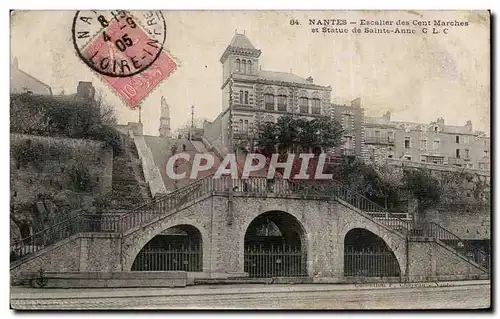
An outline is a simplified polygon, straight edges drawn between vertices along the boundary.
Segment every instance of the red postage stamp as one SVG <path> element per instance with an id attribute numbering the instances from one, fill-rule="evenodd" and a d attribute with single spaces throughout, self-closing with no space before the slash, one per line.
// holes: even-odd
<path id="1" fill-rule="evenodd" d="M 177 69 L 176 63 L 164 52 L 162 52 L 157 60 L 146 70 L 138 74 L 126 78 L 120 77 L 113 77 L 101 75 L 104 81 L 108 83 L 125 102 L 132 108 L 136 108 L 144 98 L 148 96 L 151 91 Z"/>
<path id="2" fill-rule="evenodd" d="M 160 11 L 151 11 L 135 13 L 121 10 L 114 11 L 80 11 L 75 15 L 73 25 L 73 39 L 75 48 L 79 56 L 88 66 L 99 74 L 131 108 L 136 108 L 145 97 L 162 81 L 175 71 L 177 66 L 173 59 L 163 50 L 166 34 L 165 21 Z"/>

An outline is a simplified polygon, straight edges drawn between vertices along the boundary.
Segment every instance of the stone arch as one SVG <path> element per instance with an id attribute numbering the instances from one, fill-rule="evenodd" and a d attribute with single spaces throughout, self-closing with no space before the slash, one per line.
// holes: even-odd
<path id="1" fill-rule="evenodd" d="M 242 246 L 244 266 L 243 264 L 244 271 L 253 277 L 300 276 L 306 276 L 308 272 L 308 265 L 307 261 L 308 253 L 308 239 L 307 232 L 303 225 L 297 217 L 282 210 L 267 210 L 246 221 L 242 230 Z"/>
<path id="2" fill-rule="evenodd" d="M 363 228 L 353 228 L 345 235 L 344 242 L 344 276 L 382 277 L 401 277 L 401 268 L 395 256 L 383 239 L 371 232 Z"/>
<path id="3" fill-rule="evenodd" d="M 273 122 L 273 123 L 275 122 L 275 118 L 271 115 L 266 115 L 263 120 L 265 122 Z"/>
<path id="4" fill-rule="evenodd" d="M 270 86 L 266 86 L 268 87 L 265 87 L 264 92 L 264 94 L 270 94 L 275 95 L 275 91 L 274 87 Z"/>
<path id="5" fill-rule="evenodd" d="M 278 95 L 283 95 L 287 96 L 289 95 L 289 91 L 285 88 L 279 88 L 277 92 Z"/>
<path id="6" fill-rule="evenodd" d="M 300 90 L 298 93 L 298 97 L 301 98 L 306 97 L 304 98 L 309 98 L 309 94 L 308 91 L 304 90 Z"/>
<path id="7" fill-rule="evenodd" d="M 132 265 L 131 271 L 178 271 L 201 272 L 203 265 L 203 256 L 201 232 L 196 227 L 185 224 L 181 224 L 167 229 L 154 237 L 145 245 L 137 255 Z"/>
<path id="8" fill-rule="evenodd" d="M 406 272 L 406 241 L 404 237 L 389 230 L 372 222 L 363 222 L 359 221 L 361 222 L 346 223 L 339 233 L 339 238 L 341 241 L 342 247 L 344 247 L 344 241 L 347 235 L 351 230 L 356 229 L 362 229 L 367 231 L 371 233 L 380 238 L 394 255 L 396 259 L 399 266 L 400 272 L 401 277 L 405 276 Z M 342 257 L 342 263 L 344 260 Z"/>
<path id="9" fill-rule="evenodd" d="M 167 230 L 182 225 L 188 225 L 197 229 L 201 235 L 202 257 L 203 264 L 202 269 L 208 269 L 208 257 L 210 250 L 210 239 L 208 230 L 201 224 L 195 220 L 188 218 L 181 218 L 179 219 L 165 219 L 156 223 L 153 223 L 147 226 L 128 238 L 124 239 L 122 256 L 122 267 L 123 271 L 131 271 L 133 263 L 139 253 L 154 237 Z"/>

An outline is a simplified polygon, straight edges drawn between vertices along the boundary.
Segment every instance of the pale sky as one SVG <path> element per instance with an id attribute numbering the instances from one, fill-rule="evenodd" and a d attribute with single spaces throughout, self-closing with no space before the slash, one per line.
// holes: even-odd
<path id="1" fill-rule="evenodd" d="M 177 71 L 164 81 L 142 103 L 142 112 L 145 134 L 158 135 L 161 95 L 165 97 L 171 109 L 171 125 L 173 130 L 190 120 L 191 105 L 195 105 L 195 116 L 215 119 L 221 110 L 222 65 L 218 61 L 237 29 L 240 34 L 243 30 L 254 46 L 262 51 L 259 62 L 263 69 L 272 71 L 291 72 L 305 78 L 312 75 L 316 84 L 332 86 L 332 103 L 346 103 L 355 98 L 360 97 L 367 116 L 378 116 L 390 110 L 394 120 L 427 123 L 443 116 L 446 125 L 463 125 L 471 119 L 474 129 L 490 132 L 490 30 L 488 12 L 409 12 L 329 11 L 164 11 L 167 27 L 166 48 L 179 64 Z M 54 93 L 75 93 L 78 81 L 92 81 L 97 90 L 103 93 L 107 102 L 114 106 L 120 122 L 138 121 L 137 111 L 131 111 L 77 55 L 72 44 L 71 27 L 74 11 L 34 11 L 30 12 L 16 12 L 11 18 L 11 58 L 18 58 L 20 68 L 51 86 Z M 469 26 L 448 27 L 448 35 L 397 34 L 337 34 L 311 33 L 310 19 L 338 18 L 357 22 L 361 19 L 406 20 L 448 20 L 469 21 Z M 290 26 L 290 18 L 298 19 L 302 25 Z M 353 25 L 346 25 L 350 32 Z"/>

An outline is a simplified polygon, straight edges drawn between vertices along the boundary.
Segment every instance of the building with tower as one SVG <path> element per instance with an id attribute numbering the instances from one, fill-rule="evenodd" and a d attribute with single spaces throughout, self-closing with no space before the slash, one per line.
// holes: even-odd
<path id="1" fill-rule="evenodd" d="M 162 96 L 161 101 L 161 109 L 160 122 L 159 133 L 160 137 L 169 137 L 171 136 L 170 115 L 170 109 L 166 101 L 165 97 Z"/>
<path id="2" fill-rule="evenodd" d="M 304 78 L 292 73 L 263 70 L 258 63 L 262 52 L 254 47 L 246 35 L 236 32 L 233 38 L 223 53 L 220 59 L 222 66 L 222 111 L 213 123 L 205 122 L 204 129 L 206 138 L 224 153 L 235 150 L 229 150 L 229 134 L 232 133 L 233 147 L 247 147 L 252 144 L 256 133 L 256 129 L 260 123 L 270 121 L 275 122 L 280 116 L 289 115 L 296 117 L 302 117 L 309 120 L 319 116 L 344 116 L 344 112 L 353 119 L 349 127 L 349 135 L 344 138 L 350 142 L 339 147 L 334 151 L 340 155 L 362 155 L 361 134 L 355 134 L 354 130 L 361 130 L 362 110 L 359 99 L 353 101 L 352 106 L 346 106 L 337 112 L 331 102 L 331 86 L 326 86 L 314 83 L 313 77 Z M 348 151 L 342 150 L 348 147 Z"/>

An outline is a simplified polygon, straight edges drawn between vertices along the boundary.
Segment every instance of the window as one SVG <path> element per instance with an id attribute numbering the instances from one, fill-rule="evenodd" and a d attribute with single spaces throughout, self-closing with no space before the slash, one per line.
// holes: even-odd
<path id="1" fill-rule="evenodd" d="M 236 59 L 236 68 L 237 72 L 241 72 L 241 63 L 240 59 Z"/>
<path id="2" fill-rule="evenodd" d="M 458 136 L 456 136 L 456 144 L 459 144 L 460 142 L 460 137 Z"/>
<path id="3" fill-rule="evenodd" d="M 456 158 L 460 158 L 460 149 L 456 149 Z"/>
<path id="4" fill-rule="evenodd" d="M 300 113 L 309 113 L 308 102 L 308 98 L 306 97 L 302 97 L 301 96 L 299 105 L 300 109 Z"/>
<path id="5" fill-rule="evenodd" d="M 485 163 L 479 163 L 479 169 L 485 169 L 486 168 Z"/>
<path id="6" fill-rule="evenodd" d="M 393 142 L 394 140 L 394 133 L 393 131 L 389 131 L 388 134 L 388 140 L 389 142 Z"/>
<path id="7" fill-rule="evenodd" d="M 489 153 L 488 150 L 484 150 L 483 155 L 484 158 L 488 158 Z"/>
<path id="8" fill-rule="evenodd" d="M 247 72 L 248 74 L 252 74 L 252 61 L 248 61 L 247 64 Z"/>
<path id="9" fill-rule="evenodd" d="M 410 147 L 410 137 L 405 137 L 405 139 L 404 143 L 405 149 L 409 149 Z"/>
<path id="10" fill-rule="evenodd" d="M 246 60 L 242 60 L 241 72 L 246 73 Z"/>
<path id="11" fill-rule="evenodd" d="M 380 138 L 380 131 L 376 130 L 375 132 L 375 136 L 376 138 Z"/>
<path id="12" fill-rule="evenodd" d="M 313 98 L 312 101 L 312 114 L 321 114 L 320 101 L 320 99 L 318 98 Z"/>
<path id="13" fill-rule="evenodd" d="M 395 155 L 391 152 L 388 153 L 388 158 L 393 158 L 394 156 Z"/>
<path id="14" fill-rule="evenodd" d="M 242 90 L 238 93 L 240 93 L 239 98 L 239 100 L 240 104 L 244 104 L 244 92 Z"/>
<path id="15" fill-rule="evenodd" d="M 344 149 L 349 149 L 349 150 L 353 148 L 352 141 L 352 137 L 350 136 L 345 136 L 344 139 L 345 139 L 344 144 Z"/>
<path id="16" fill-rule="evenodd" d="M 427 150 L 427 141 L 428 140 L 424 139 L 420 141 L 420 146 L 421 150 Z"/>
<path id="17" fill-rule="evenodd" d="M 278 98 L 278 111 L 287 111 L 287 107 L 286 102 L 287 96 L 285 95 L 279 95 Z"/>
<path id="18" fill-rule="evenodd" d="M 465 149 L 465 158 L 470 158 L 470 150 L 469 149 Z"/>
<path id="19" fill-rule="evenodd" d="M 241 118 L 239 121 L 239 131 L 240 133 L 243 132 L 243 121 Z"/>
<path id="20" fill-rule="evenodd" d="M 243 131 L 243 132 L 247 133 L 248 131 L 248 120 L 244 120 Z"/>
<path id="21" fill-rule="evenodd" d="M 438 128 L 436 125 L 434 128 L 434 132 L 438 132 Z"/>
<path id="22" fill-rule="evenodd" d="M 244 104 L 247 104 L 245 105 L 249 104 L 248 93 L 248 91 L 245 91 L 244 94 Z"/>
<path id="23" fill-rule="evenodd" d="M 406 160 L 411 161 L 412 157 L 409 155 L 405 155 L 404 158 Z"/>
<path id="24" fill-rule="evenodd" d="M 265 94 L 265 109 L 270 110 L 274 110 L 274 95 L 272 94 Z"/>
<path id="25" fill-rule="evenodd" d="M 440 141 L 438 140 L 434 140 L 433 143 L 433 150 L 438 151 L 439 151 L 440 143 Z"/>
<path id="26" fill-rule="evenodd" d="M 463 143 L 467 145 L 470 143 L 469 140 L 469 136 L 463 136 Z"/>
<path id="27" fill-rule="evenodd" d="M 350 116 L 349 114 L 344 114 L 344 121 L 343 126 L 344 124 L 344 129 L 349 129 L 351 125 L 351 121 Z"/>

